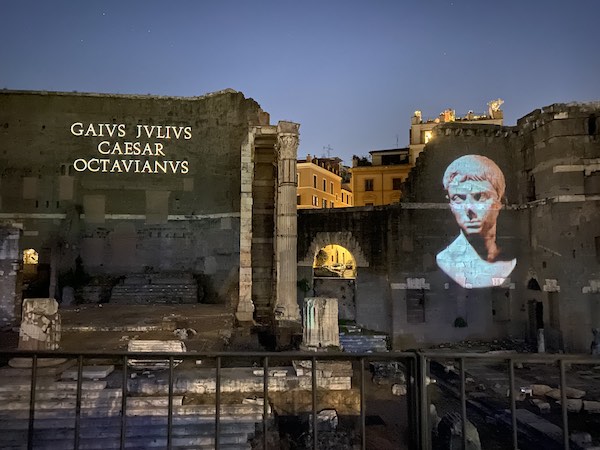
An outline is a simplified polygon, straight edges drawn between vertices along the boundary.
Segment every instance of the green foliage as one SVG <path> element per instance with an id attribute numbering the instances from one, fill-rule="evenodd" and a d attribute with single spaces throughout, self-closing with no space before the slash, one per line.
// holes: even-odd
<path id="1" fill-rule="evenodd" d="M 464 318 L 459 316 L 459 317 L 456 318 L 454 322 L 454 327 L 459 328 L 463 328 L 468 326 L 467 322 Z"/>
<path id="2" fill-rule="evenodd" d="M 353 155 L 353 162 L 354 160 L 356 166 L 358 167 L 365 166 L 372 166 L 371 162 L 367 156 L 361 156 Z"/>
<path id="3" fill-rule="evenodd" d="M 297 281 L 297 286 L 300 290 L 306 294 L 311 288 L 310 282 L 305 278 L 302 279 Z"/>
<path id="4" fill-rule="evenodd" d="M 317 253 L 316 260 L 316 266 L 318 267 L 322 267 L 328 260 L 328 254 L 322 249 Z"/>

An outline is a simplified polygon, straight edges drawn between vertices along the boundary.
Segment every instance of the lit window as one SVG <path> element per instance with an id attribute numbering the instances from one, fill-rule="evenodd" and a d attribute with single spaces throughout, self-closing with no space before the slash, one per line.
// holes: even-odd
<path id="1" fill-rule="evenodd" d="M 313 196 L 313 206 L 317 206 L 319 205 L 318 201 L 318 197 L 317 196 Z"/>
<path id="2" fill-rule="evenodd" d="M 432 138 L 432 131 L 430 130 L 423 132 L 423 141 L 426 145 Z"/>
<path id="3" fill-rule="evenodd" d="M 23 251 L 23 263 L 26 264 L 38 264 L 38 253 L 33 249 L 27 249 Z"/>

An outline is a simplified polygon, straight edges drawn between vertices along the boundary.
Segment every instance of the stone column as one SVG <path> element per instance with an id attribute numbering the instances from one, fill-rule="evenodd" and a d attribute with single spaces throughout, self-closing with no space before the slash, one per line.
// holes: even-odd
<path id="1" fill-rule="evenodd" d="M 296 173 L 297 151 L 299 140 L 298 135 L 299 125 L 291 122 L 279 122 L 277 142 L 278 160 L 276 212 L 276 240 L 275 244 L 276 270 L 276 286 L 275 319 L 279 321 L 286 321 L 299 322 L 300 314 L 297 299 L 297 240 Z"/>
<path id="2" fill-rule="evenodd" d="M 61 322 L 58 310 L 58 303 L 55 299 L 49 298 L 30 298 L 23 301 L 23 314 L 19 336 L 19 349 L 26 350 L 53 350 L 58 349 L 60 341 L 61 331 Z"/>
<path id="3" fill-rule="evenodd" d="M 249 131 L 241 149 L 241 173 L 240 214 L 240 258 L 239 281 L 239 299 L 236 311 L 236 319 L 241 322 L 250 322 L 253 320 L 254 306 L 252 299 L 252 226 L 253 192 L 254 166 L 253 152 L 254 144 L 254 137 L 255 129 Z"/>
<path id="4" fill-rule="evenodd" d="M 18 273 L 20 265 L 21 255 L 19 249 L 19 243 L 21 230 L 15 227 L 11 224 L 4 224 L 0 223 L 0 328 L 7 326 L 17 326 L 20 315 L 20 308 L 19 275 Z"/>
<path id="5" fill-rule="evenodd" d="M 308 297 L 304 299 L 303 312 L 303 332 L 302 349 L 311 350 L 325 349 L 329 347 L 339 347 L 338 302 L 336 298 L 313 297 Z"/>

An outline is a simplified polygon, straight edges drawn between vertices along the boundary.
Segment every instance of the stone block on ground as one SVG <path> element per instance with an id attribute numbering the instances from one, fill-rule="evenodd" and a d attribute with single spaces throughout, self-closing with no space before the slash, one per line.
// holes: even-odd
<path id="1" fill-rule="evenodd" d="M 98 380 L 106 378 L 108 375 L 114 371 L 114 365 L 91 365 L 87 366 L 82 366 L 82 379 L 93 380 Z M 61 378 L 64 380 L 77 380 L 78 374 L 78 368 L 73 368 L 66 370 L 62 373 Z"/>
<path id="2" fill-rule="evenodd" d="M 23 301 L 22 318 L 19 334 L 19 341 L 18 348 L 22 350 L 54 350 L 59 348 L 61 333 L 61 324 L 60 315 L 58 312 L 58 302 L 52 298 L 28 298 Z"/>
<path id="3" fill-rule="evenodd" d="M 583 410 L 588 413 L 599 414 L 600 412 L 600 401 L 588 401 L 584 400 L 583 403 Z"/>

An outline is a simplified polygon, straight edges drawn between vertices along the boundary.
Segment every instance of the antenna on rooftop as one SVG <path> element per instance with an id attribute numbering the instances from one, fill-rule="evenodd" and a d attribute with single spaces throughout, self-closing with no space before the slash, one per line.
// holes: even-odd
<path id="1" fill-rule="evenodd" d="M 330 158 L 331 156 L 331 151 L 334 149 L 331 147 L 332 146 L 328 144 L 327 146 L 323 146 L 323 150 L 326 150 L 327 152 L 327 157 Z"/>

